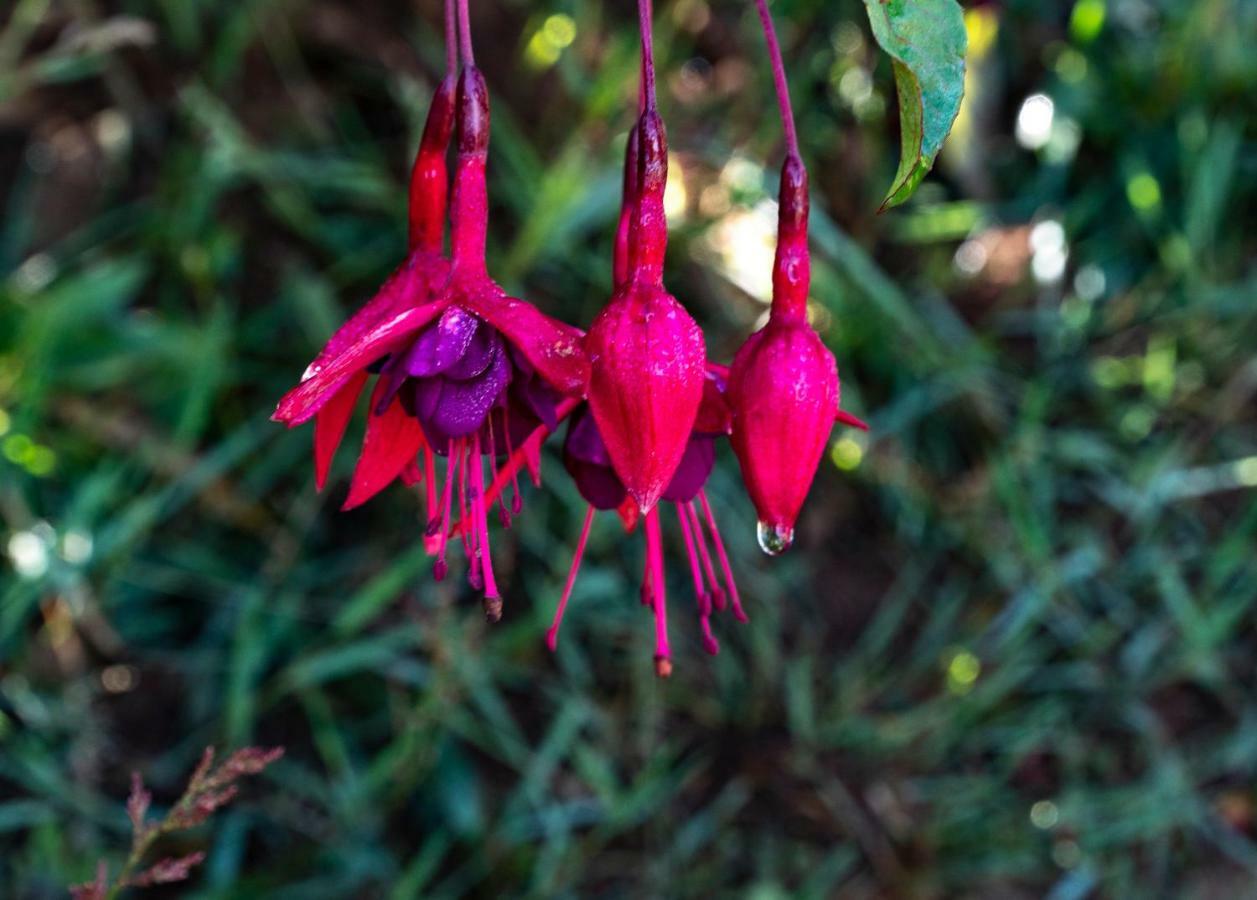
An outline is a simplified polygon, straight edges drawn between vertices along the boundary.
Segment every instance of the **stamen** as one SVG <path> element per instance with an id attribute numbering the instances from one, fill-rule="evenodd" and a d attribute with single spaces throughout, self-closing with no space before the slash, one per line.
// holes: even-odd
<path id="1" fill-rule="evenodd" d="M 546 643 L 551 652 L 556 651 L 558 633 L 565 611 L 577 577 L 591 527 L 595 511 L 594 507 L 590 505 L 587 510 L 582 529 L 574 554 L 563 592 L 555 612 L 553 622 L 546 634 Z"/>
<path id="2" fill-rule="evenodd" d="M 692 501 L 684 503 L 689 516 L 699 554 L 711 588 L 711 595 L 713 604 L 716 610 L 723 611 L 726 607 L 726 598 L 725 593 L 721 588 L 707 544 L 701 523 Z"/>
<path id="3" fill-rule="evenodd" d="M 652 583 L 651 559 L 648 551 L 644 560 L 643 577 L 640 592 L 640 602 L 642 606 L 653 606 L 654 598 Z"/>
<path id="4" fill-rule="evenodd" d="M 492 419 L 493 419 L 492 410 L 488 416 L 488 434 L 490 470 L 491 477 L 490 485 L 498 480 L 497 454 L 497 447 Z M 511 517 L 507 510 L 505 503 L 499 494 L 497 503 L 499 511 L 499 521 L 504 529 L 509 529 L 511 525 Z"/>
<path id="5" fill-rule="evenodd" d="M 664 579 L 662 558 L 663 554 L 658 511 L 658 507 L 650 511 L 646 518 L 647 551 L 655 594 L 654 605 L 656 639 L 655 660 L 656 674 L 661 678 L 670 676 L 672 669 L 670 648 L 667 630 L 666 607 L 666 591 Z"/>
<path id="6" fill-rule="evenodd" d="M 514 457 L 514 453 L 509 422 L 509 408 L 502 410 L 503 426 L 507 451 L 507 464 L 511 470 L 512 495 L 511 510 L 514 515 L 519 515 L 522 510 L 522 497 L 520 493 L 518 476 L 519 466 L 511 464 Z"/>
<path id="7" fill-rule="evenodd" d="M 674 504 L 686 547 L 691 573 L 695 588 L 704 648 L 708 653 L 714 655 L 719 652 L 719 645 L 711 630 L 710 618 L 712 610 L 711 598 L 706 591 L 700 566 L 697 556 L 689 519 L 682 504 Z"/>
<path id="8" fill-rule="evenodd" d="M 472 474 L 474 495 L 472 503 L 477 533 L 477 548 L 476 555 L 479 560 L 484 582 L 485 597 L 484 602 L 486 617 L 490 622 L 497 622 L 502 616 L 502 603 L 494 577 L 489 540 L 480 439 L 478 432 L 473 440 Z"/>
<path id="9" fill-rule="evenodd" d="M 739 622 L 747 622 L 749 619 L 741 603 L 727 553 L 718 529 L 710 506 L 704 491 L 699 491 L 699 499 L 703 507 L 721 565 L 732 604 L 735 617 Z"/>
<path id="10" fill-rule="evenodd" d="M 442 514 L 440 526 L 438 549 L 438 558 L 434 565 L 434 579 L 440 581 L 444 579 L 448 572 L 448 565 L 446 559 L 446 550 L 449 531 L 453 496 L 453 487 L 455 479 L 455 441 L 450 439 L 448 449 L 446 478 L 442 501 Z"/>
<path id="11" fill-rule="evenodd" d="M 457 439 L 456 445 L 457 449 L 458 484 L 460 536 L 465 554 L 471 560 L 470 530 L 472 526 L 467 514 L 467 462 L 464 448 L 466 443 L 465 439 Z M 451 456 L 451 462 L 455 458 Z"/>
<path id="12" fill-rule="evenodd" d="M 426 531 L 428 537 L 435 536 L 436 532 L 441 526 L 438 516 L 440 511 L 437 505 L 435 465 L 435 452 L 429 445 L 423 452 L 426 505 L 428 521 Z"/>

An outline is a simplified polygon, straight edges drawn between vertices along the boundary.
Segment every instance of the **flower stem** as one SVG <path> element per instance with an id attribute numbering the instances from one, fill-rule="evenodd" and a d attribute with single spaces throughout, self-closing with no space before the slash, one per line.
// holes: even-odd
<path id="1" fill-rule="evenodd" d="M 445 0 L 444 7 L 444 28 L 447 75 L 457 75 L 458 59 L 458 37 L 457 33 L 455 0 Z"/>
<path id="2" fill-rule="evenodd" d="M 797 135 L 782 55 L 775 27 L 767 5 L 767 0 L 755 0 L 769 52 L 775 87 L 781 114 L 788 155 L 796 158 L 800 157 Z"/>
<path id="3" fill-rule="evenodd" d="M 469 0 L 458 0 L 458 4 L 460 35 L 460 46 L 463 64 L 468 67 L 475 67 L 475 62 L 470 29 L 469 12 Z"/>
<path id="4" fill-rule="evenodd" d="M 654 64 L 652 27 L 652 0 L 638 0 L 639 27 L 641 32 L 642 54 L 642 72 L 644 92 L 644 98 L 643 109 L 656 109 L 655 69 Z"/>

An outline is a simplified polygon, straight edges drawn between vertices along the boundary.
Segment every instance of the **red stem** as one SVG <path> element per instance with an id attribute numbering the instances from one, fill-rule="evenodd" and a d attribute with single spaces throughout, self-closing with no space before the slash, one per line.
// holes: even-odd
<path id="1" fill-rule="evenodd" d="M 655 74 L 653 51 L 652 22 L 651 0 L 638 0 L 639 26 L 641 32 L 643 79 L 645 96 L 644 101 L 644 109 L 654 109 L 656 105 Z"/>
<path id="2" fill-rule="evenodd" d="M 781 114 L 788 155 L 799 158 L 799 149 L 797 135 L 782 55 L 775 27 L 767 6 L 767 0 L 755 0 L 769 52 L 775 87 Z"/>
<path id="3" fill-rule="evenodd" d="M 457 32 L 455 0 L 445 0 L 444 9 L 444 25 L 447 74 L 452 76 L 457 74 L 458 61 Z"/>
<path id="4" fill-rule="evenodd" d="M 469 0 L 458 0 L 458 5 L 460 32 L 460 45 L 463 64 L 470 67 L 475 65 L 470 28 L 469 15 Z"/>

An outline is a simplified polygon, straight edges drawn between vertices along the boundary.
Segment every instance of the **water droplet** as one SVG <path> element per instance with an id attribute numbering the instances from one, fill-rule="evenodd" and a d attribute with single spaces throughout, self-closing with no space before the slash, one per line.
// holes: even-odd
<path id="1" fill-rule="evenodd" d="M 781 525 L 773 525 L 760 521 L 757 526 L 757 536 L 758 542 L 763 552 L 770 556 L 777 556 L 785 552 L 792 544 L 794 537 L 794 531 L 792 527 Z"/>

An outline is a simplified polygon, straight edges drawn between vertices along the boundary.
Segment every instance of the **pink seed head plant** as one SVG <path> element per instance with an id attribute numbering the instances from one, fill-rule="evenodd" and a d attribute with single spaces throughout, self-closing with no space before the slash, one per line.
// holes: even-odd
<path id="1" fill-rule="evenodd" d="M 94 880 L 70 887 L 71 900 L 113 900 L 128 888 L 141 888 L 184 881 L 191 877 L 193 869 L 205 860 L 205 852 L 199 851 L 176 857 L 166 857 L 141 869 L 153 847 L 168 835 L 196 828 L 237 797 L 240 778 L 258 774 L 283 756 L 285 749 L 248 747 L 233 753 L 216 767 L 214 748 L 207 747 L 181 796 L 161 819 L 153 820 L 149 816 L 152 797 L 138 772 L 132 772 L 132 784 L 126 807 L 132 830 L 131 847 L 118 872 L 111 877 L 109 865 L 104 859 L 98 862 Z"/>

